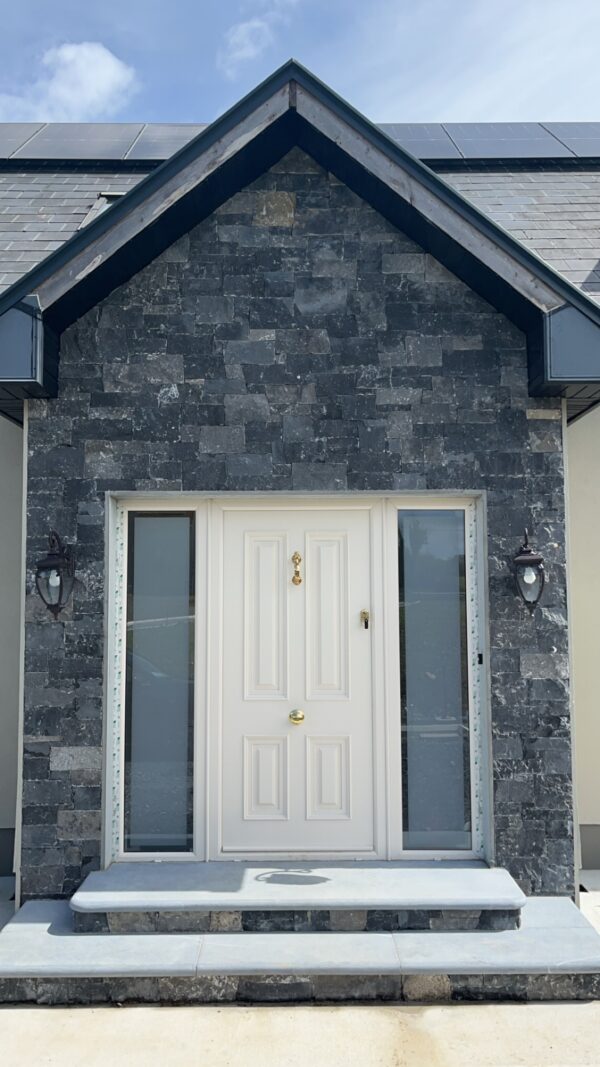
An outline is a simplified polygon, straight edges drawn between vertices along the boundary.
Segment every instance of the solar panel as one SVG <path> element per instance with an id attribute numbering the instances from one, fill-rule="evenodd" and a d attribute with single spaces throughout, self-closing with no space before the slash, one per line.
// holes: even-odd
<path id="1" fill-rule="evenodd" d="M 41 129 L 43 123 L 24 123 L 0 123 L 0 159 L 7 159 L 16 151 L 24 145 L 27 140 L 35 133 Z"/>
<path id="2" fill-rule="evenodd" d="M 532 159 L 600 157 L 600 122 L 570 123 L 382 123 L 379 128 L 415 157 L 423 160 Z M 207 124 L 176 123 L 0 123 L 0 159 L 40 160 L 159 161 L 167 159 L 205 129 Z"/>
<path id="3" fill-rule="evenodd" d="M 206 128 L 206 124 L 170 124 L 152 123 L 144 126 L 140 135 L 126 155 L 127 160 L 165 160 L 181 148 Z"/>
<path id="4" fill-rule="evenodd" d="M 423 160 L 432 159 L 461 159 L 461 155 L 441 124 L 433 123 L 412 124 L 408 123 L 387 123 L 379 125 L 381 129 L 415 157 Z"/>
<path id="5" fill-rule="evenodd" d="M 551 133 L 538 123 L 443 123 L 444 127 L 460 151 L 466 159 L 493 159 L 573 158 L 573 153 L 556 139 Z"/>
<path id="6" fill-rule="evenodd" d="M 584 123 L 568 122 L 544 123 L 545 127 L 569 149 L 578 157 L 600 157 L 600 122 L 588 122 Z"/>
<path id="7" fill-rule="evenodd" d="M 121 160 L 142 128 L 143 123 L 92 123 L 53 123 L 45 126 L 13 156 L 19 159 L 42 159 Z"/>

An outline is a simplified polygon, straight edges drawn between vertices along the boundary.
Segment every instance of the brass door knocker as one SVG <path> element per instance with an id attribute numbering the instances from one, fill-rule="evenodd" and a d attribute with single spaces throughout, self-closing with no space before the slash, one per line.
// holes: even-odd
<path id="1" fill-rule="evenodd" d="M 291 580 L 296 587 L 302 583 L 302 578 L 300 574 L 300 565 L 302 561 L 302 558 L 299 552 L 296 551 L 292 556 L 291 560 L 294 566 L 294 572 L 293 576 Z"/>

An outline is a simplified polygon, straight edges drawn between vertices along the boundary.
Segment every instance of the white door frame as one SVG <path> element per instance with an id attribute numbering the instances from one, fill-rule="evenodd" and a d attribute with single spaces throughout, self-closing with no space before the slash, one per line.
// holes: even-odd
<path id="1" fill-rule="evenodd" d="M 302 496 L 282 493 L 260 494 L 140 494 L 107 494 L 106 603 L 103 862 L 165 860 L 181 862 L 228 859 L 315 859 L 314 854 L 288 853 L 250 854 L 221 852 L 220 746 L 223 558 L 223 522 L 227 510 L 369 510 L 371 532 L 371 601 L 375 851 L 359 855 L 364 859 L 492 859 L 490 731 L 488 708 L 489 677 L 486 641 L 484 494 L 347 494 Z M 126 615 L 127 515 L 129 511 L 196 512 L 196 625 L 194 757 L 197 770 L 194 792 L 194 851 L 189 853 L 156 852 L 138 853 L 123 852 L 123 812 Z M 397 513 L 398 509 L 465 509 L 467 612 L 469 666 L 471 788 L 473 848 L 468 851 L 402 850 L 402 796 L 400 752 L 400 667 L 398 622 Z M 319 853 L 319 859 L 359 858 L 353 853 Z"/>

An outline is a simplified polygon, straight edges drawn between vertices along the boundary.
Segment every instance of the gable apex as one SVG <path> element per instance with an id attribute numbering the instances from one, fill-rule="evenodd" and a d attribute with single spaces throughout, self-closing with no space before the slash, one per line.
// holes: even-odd
<path id="1" fill-rule="evenodd" d="M 532 361 L 531 380 L 536 392 L 560 392 L 563 384 L 555 382 L 548 388 L 545 317 L 568 306 L 600 332 L 600 307 L 472 205 L 442 179 L 365 118 L 295 60 L 290 60 L 52 255 L 4 293 L 0 300 L 0 316 L 25 297 L 35 296 L 44 324 L 58 336 L 68 325 L 157 256 L 165 248 L 297 145 L 339 178 L 527 333 Z M 597 377 L 585 380 L 600 383 L 600 342 L 598 346 Z M 50 368 L 50 378 L 56 377 L 56 368 Z"/>

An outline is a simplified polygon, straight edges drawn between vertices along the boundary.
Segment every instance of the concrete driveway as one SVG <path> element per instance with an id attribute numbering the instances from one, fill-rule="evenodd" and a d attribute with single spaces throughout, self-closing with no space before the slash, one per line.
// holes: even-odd
<path id="1" fill-rule="evenodd" d="M 0 1062 L 3 1067 L 157 1067 L 336 1067 L 468 1067 L 589 1067 L 600 1067 L 600 1002 L 588 1003 L 508 1005 L 390 1006 L 163 1007 L 89 1008 L 0 1007 Z M 582 894 L 581 906 L 588 919 L 600 928 L 600 893 Z"/>
<path id="2" fill-rule="evenodd" d="M 45 1008 L 0 1009 L 0 1059 L 4 1067 L 59 1065 L 63 1067 L 197 1067 L 331 1067 L 338 1064 L 348 1067 L 461 1067 L 474 1063 L 479 1067 L 580 1067 L 600 1064 L 600 1003 L 584 1004 L 413 1006 L 289 1007 L 149 1007 L 77 1009 Z"/>

